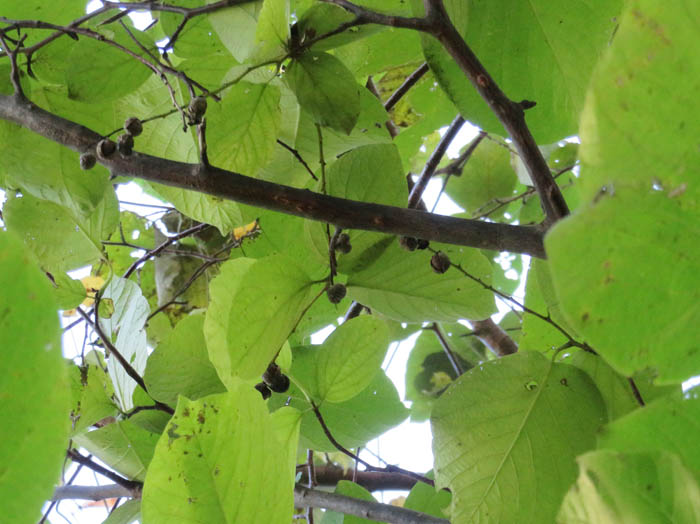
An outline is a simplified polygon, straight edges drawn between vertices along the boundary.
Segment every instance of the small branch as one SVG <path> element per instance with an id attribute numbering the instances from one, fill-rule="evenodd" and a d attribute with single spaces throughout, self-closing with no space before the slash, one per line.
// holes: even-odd
<path id="1" fill-rule="evenodd" d="M 169 238 L 155 248 L 146 253 L 132 264 L 123 275 L 122 278 L 126 279 L 143 263 L 151 258 L 155 257 L 162 253 L 166 248 L 184 238 L 194 235 L 211 227 L 209 224 L 201 223 L 177 234 Z"/>
<path id="2" fill-rule="evenodd" d="M 390 117 L 385 121 L 385 126 L 390 135 L 392 139 L 396 138 L 400 132 L 399 128 L 395 124 Z M 377 87 L 372 78 L 372 76 L 368 76 L 366 84 L 366 88 L 381 102 L 381 95 Z"/>
<path id="3" fill-rule="evenodd" d="M 435 334 L 454 370 L 457 376 L 461 376 L 464 372 L 459 362 L 455 356 L 448 343 L 444 335 L 439 328 L 438 324 L 434 322 L 428 329 L 432 330 Z"/>
<path id="4" fill-rule="evenodd" d="M 364 466 L 370 471 L 390 472 L 403 474 L 416 480 L 434 486 L 434 481 L 424 476 L 404 469 L 393 465 L 387 465 L 387 467 L 382 468 L 374 466 L 365 461 L 355 454 L 350 451 L 339 443 L 333 436 L 323 418 L 317 405 L 312 401 L 312 408 L 326 436 L 333 446 L 339 451 Z"/>
<path id="5" fill-rule="evenodd" d="M 333 465 L 324 465 L 320 466 L 316 465 L 314 469 L 315 486 L 325 486 L 329 487 L 336 486 L 340 480 L 346 480 L 355 482 L 369 491 L 396 490 L 409 490 L 416 484 L 417 480 L 402 474 L 386 472 L 364 471 L 345 470 L 341 467 Z M 308 482 L 308 476 L 306 464 L 296 467 L 302 471 L 302 476 L 299 482 Z"/>
<path id="6" fill-rule="evenodd" d="M 105 346 L 121 365 L 129 376 L 148 394 L 148 390 L 143 379 L 112 343 L 108 336 L 105 334 L 97 320 L 93 322 L 85 312 L 79 306 L 76 310 L 81 317 L 93 328 L 102 341 Z M 174 414 L 174 410 L 165 404 L 153 399 L 158 409 L 172 415 Z M 97 307 L 94 310 L 95 317 L 98 318 Z"/>
<path id="7" fill-rule="evenodd" d="M 375 24 L 426 32 L 431 28 L 426 18 L 410 18 L 383 14 L 369 10 L 345 0 L 320 0 L 323 2 L 333 4 L 343 8 L 357 17 L 353 25 Z"/>
<path id="8" fill-rule="evenodd" d="M 137 481 L 130 480 L 121 476 L 106 468 L 94 462 L 89 458 L 82 455 L 77 451 L 73 449 L 69 449 L 67 452 L 67 456 L 73 461 L 84 466 L 116 483 L 117 484 L 130 491 L 132 498 L 136 494 L 140 494 L 142 487 L 142 483 Z"/>
<path id="9" fill-rule="evenodd" d="M 117 484 L 110 485 L 90 486 L 76 486 L 72 485 L 58 486 L 55 490 L 51 500 L 54 501 L 69 499 L 77 499 L 97 501 L 106 499 L 123 497 L 134 498 L 134 494 L 133 490 L 128 489 L 121 485 Z"/>
<path id="10" fill-rule="evenodd" d="M 309 174 L 314 180 L 318 181 L 318 179 L 309 166 L 305 160 L 303 159 L 298 151 L 279 139 L 277 139 L 277 143 L 281 146 L 287 150 L 294 156 L 296 160 L 300 162 Z"/>
<path id="11" fill-rule="evenodd" d="M 426 163 L 422 172 L 411 191 L 408 200 L 408 208 L 415 208 L 422 197 L 422 195 L 435 172 L 447 149 L 458 133 L 465 121 L 460 115 L 457 115 L 448 128 L 445 134 L 442 138 Z"/>
<path id="12" fill-rule="evenodd" d="M 387 112 L 391 110 L 408 91 L 427 73 L 429 69 L 428 65 L 424 62 L 421 66 L 409 75 L 399 87 L 391 94 L 384 104 L 384 107 Z"/>
<path id="13" fill-rule="evenodd" d="M 340 513 L 357 516 L 365 519 L 379 521 L 391 524 L 449 524 L 448 520 L 438 518 L 422 513 L 392 505 L 356 499 L 351 497 L 314 490 L 297 485 L 294 492 L 295 506 L 302 508 L 313 507 L 325 508 Z"/>

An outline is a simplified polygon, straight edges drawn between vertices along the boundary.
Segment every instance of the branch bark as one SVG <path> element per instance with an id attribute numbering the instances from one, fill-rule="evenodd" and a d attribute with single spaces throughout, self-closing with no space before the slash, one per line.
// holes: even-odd
<path id="1" fill-rule="evenodd" d="M 449 524 L 448 520 L 435 517 L 422 513 L 396 506 L 361 500 L 341 495 L 313 490 L 297 485 L 294 492 L 295 506 L 302 508 L 311 507 L 321 507 L 341 513 L 356 516 L 370 520 L 375 520 L 388 523 L 405 524 Z"/>
<path id="2" fill-rule="evenodd" d="M 199 192 L 271 210 L 329 223 L 345 229 L 358 229 L 419 238 L 459 245 L 524 254 L 545 258 L 542 230 L 538 227 L 516 226 L 434 215 L 418 211 L 332 197 L 305 190 L 263 181 L 214 167 L 173 161 L 144 154 L 135 153 L 127 158 L 117 154 L 100 162 L 114 173 Z M 90 129 L 46 111 L 20 96 L 0 95 L 0 118 L 15 123 L 77 152 L 93 151 L 97 143 L 102 137 Z"/>

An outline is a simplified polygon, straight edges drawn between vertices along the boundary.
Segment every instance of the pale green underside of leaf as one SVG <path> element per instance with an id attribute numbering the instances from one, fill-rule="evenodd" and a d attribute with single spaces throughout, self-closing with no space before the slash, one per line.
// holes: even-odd
<path id="1" fill-rule="evenodd" d="M 506 522 L 533 523 L 552 522 L 567 488 L 576 476 L 575 458 L 580 453 L 594 447 L 596 433 L 605 418 L 605 408 L 596 387 L 584 373 L 568 365 L 554 364 L 539 353 L 523 352 L 480 365 L 461 376 L 437 401 L 432 412 L 433 445 L 437 486 L 450 488 L 453 495 L 451 519 L 455 522 Z"/>
<path id="2" fill-rule="evenodd" d="M 145 370 L 148 353 L 146 335 L 144 327 L 150 310 L 148 302 L 143 296 L 141 288 L 134 282 L 114 276 L 102 291 L 101 297 L 112 301 L 115 313 L 108 319 L 99 319 L 102 328 L 119 352 L 131 365 L 134 370 L 141 376 Z M 133 408 L 132 395 L 137 386 L 133 379 L 115 358 L 110 358 L 107 363 L 107 368 L 115 389 L 115 395 L 124 411 Z"/>
<path id="3" fill-rule="evenodd" d="M 400 248 L 394 239 L 383 252 L 364 269 L 357 268 L 348 278 L 348 296 L 394 320 L 408 322 L 439 321 L 454 321 L 462 318 L 473 319 L 484 319 L 495 311 L 494 295 L 452 267 L 447 273 L 439 275 L 432 270 L 430 264 L 431 253 L 426 251 L 407 252 Z M 486 281 L 490 279 L 491 265 L 477 249 L 445 248 L 452 260 L 474 275 Z"/>
<path id="4" fill-rule="evenodd" d="M 538 102 L 535 107 L 527 111 L 527 123 L 538 143 L 546 144 L 575 133 L 589 78 L 599 56 L 608 44 L 615 28 L 614 17 L 618 15 L 621 5 L 619 0 L 600 2 L 593 5 L 583 0 L 535 0 L 524 2 L 469 0 L 450 0 L 445 3 L 453 23 L 498 85 L 510 99 L 517 101 L 525 99 Z M 425 55 L 440 84 L 467 120 L 490 132 L 504 136 L 503 127 L 454 61 L 434 38 L 425 36 L 423 42 Z"/>
<path id="5" fill-rule="evenodd" d="M 64 363 L 61 355 L 59 324 L 49 282 L 36 265 L 18 237 L 6 232 L 0 232 L 0 300 L 3 312 L 0 316 L 0 345 L 3 357 L 3 371 L 0 375 L 0 419 L 6 422 L 0 456 L 2 467 L 0 487 L 0 498 L 4 521 L 10 524 L 22 524 L 39 520 L 41 503 L 48 499 L 60 475 L 69 428 L 69 392 Z M 37 374 L 40 370 L 41 376 L 38 381 Z"/>
<path id="6" fill-rule="evenodd" d="M 193 402 L 181 396 L 175 414 L 159 441 L 146 477 L 142 503 L 143 521 L 154 524 L 178 522 L 184 524 L 258 522 L 291 522 L 293 507 L 292 499 L 294 472 L 289 466 L 289 457 L 297 443 L 278 435 L 279 424 L 273 422 L 258 392 L 249 386 L 241 385 L 224 394 L 212 395 Z M 281 435 L 290 435 L 286 429 Z"/>
<path id="7" fill-rule="evenodd" d="M 258 260 L 238 259 L 223 264 L 220 275 L 210 285 L 210 305 L 205 319 L 204 331 L 210 358 L 221 380 L 227 387 L 231 386 L 233 377 L 252 379 L 260 376 L 281 348 L 307 309 L 313 302 L 320 291 L 320 287 L 312 284 L 308 276 L 294 262 L 283 255 L 273 255 Z"/>
<path id="8" fill-rule="evenodd" d="M 578 524 L 582 523 L 611 524 L 691 523 L 700 521 L 700 486 L 684 467 L 676 455 L 667 452 L 647 453 L 628 453 L 604 450 L 587 453 L 578 459 L 581 471 L 576 483 L 567 494 L 556 522 L 562 524 Z"/>
<path id="9" fill-rule="evenodd" d="M 698 203 L 700 173 L 697 162 L 699 119 L 688 116 L 697 113 L 696 93 L 700 87 L 700 59 L 694 49 L 700 15 L 700 6 L 693 2 L 675 3 L 666 7 L 652 1 L 631 1 L 612 44 L 596 72 L 588 96 L 581 127 L 582 193 L 591 204 L 553 229 L 546 239 L 556 288 L 571 323 L 614 368 L 625 376 L 651 366 L 662 383 L 677 383 L 700 372 L 700 349 L 695 331 L 700 319 L 697 280 L 698 262 Z M 659 82 L 682 74 L 683 83 Z"/>

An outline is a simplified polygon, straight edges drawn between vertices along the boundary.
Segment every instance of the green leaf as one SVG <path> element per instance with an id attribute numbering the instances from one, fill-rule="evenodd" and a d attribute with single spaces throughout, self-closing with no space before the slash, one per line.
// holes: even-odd
<path id="1" fill-rule="evenodd" d="M 211 110 L 207 112 L 207 140 L 209 157 L 212 164 L 231 171 L 253 175 L 268 162 L 272 155 L 281 121 L 280 98 L 280 89 L 271 84 L 254 84 L 240 81 L 228 90 L 220 104 L 213 104 Z"/>
<path id="2" fill-rule="evenodd" d="M 290 13 L 290 9 L 289 0 L 265 0 L 259 15 L 255 34 L 256 48 L 254 56 L 254 61 L 259 62 L 282 57 L 286 54 L 285 47 L 289 39 L 290 31 L 289 27 Z"/>
<path id="3" fill-rule="evenodd" d="M 569 2 L 565 0 L 536 0 L 514 4 L 506 0 L 488 2 L 456 0 L 448 0 L 445 5 L 453 23 L 494 80 L 511 100 L 533 100 L 538 104 L 527 112 L 528 125 L 538 143 L 550 143 L 576 132 L 589 78 L 599 56 L 609 43 L 615 27 L 614 17 L 619 13 L 622 4 L 621 0 L 613 0 L 593 8 L 584 1 Z M 504 129 L 455 62 L 435 39 L 426 35 L 423 38 L 424 53 L 441 86 L 465 118 L 486 131 L 504 136 Z"/>
<path id="4" fill-rule="evenodd" d="M 382 320 L 371 316 L 362 316 L 343 322 L 326 340 L 321 349 L 316 362 L 318 391 L 320 400 L 337 403 L 346 401 L 357 395 L 369 385 L 384 359 L 389 343 L 388 328 Z"/>
<path id="5" fill-rule="evenodd" d="M 133 500 L 128 500 L 111 512 L 107 518 L 102 524 L 131 524 L 137 520 L 141 519 L 141 499 L 131 499 Z"/>
<path id="6" fill-rule="evenodd" d="M 451 501 L 451 493 L 446 490 L 436 490 L 434 487 L 422 482 L 417 482 L 407 496 L 403 506 L 404 508 L 428 514 L 440 518 L 445 518 L 449 515 L 447 511 Z M 427 476 L 432 479 L 433 475 L 430 472 Z"/>
<path id="7" fill-rule="evenodd" d="M 0 232 L 0 302 L 2 309 L 0 316 L 0 344 L 3 354 L 3 371 L 0 375 L 0 420 L 4 420 L 3 443 L 0 447 L 0 460 L 2 464 L 2 480 L 0 490 L 4 520 L 10 524 L 21 524 L 38 520 L 42 503 L 50 497 L 55 484 L 59 478 L 64 456 L 69 427 L 70 394 L 65 365 L 60 350 L 60 330 L 54 301 L 49 283 L 18 238 L 8 232 Z"/>
<path id="8" fill-rule="evenodd" d="M 700 452 L 697 445 L 698 428 L 700 417 L 700 392 L 692 390 L 685 395 L 677 394 L 660 399 L 606 426 L 598 440 L 598 449 L 610 449 L 622 452 L 645 452 L 668 451 L 676 454 L 700 483 Z"/>
<path id="9" fill-rule="evenodd" d="M 664 522 L 697 522 L 700 518 L 700 487 L 674 454 L 663 452 L 648 454 L 627 453 L 605 450 L 588 453 L 578 458 L 581 471 L 576 484 L 572 487 L 563 503 L 557 522 L 562 524 L 588 522 L 599 524 L 628 523 L 648 524 Z"/>
<path id="10" fill-rule="evenodd" d="M 101 292 L 101 299 L 108 299 L 112 301 L 114 309 L 114 313 L 109 319 L 99 318 L 100 325 L 120 353 L 141 377 L 145 369 L 148 355 L 145 327 L 150 308 L 138 285 L 133 282 L 117 277 L 113 277 Z M 124 411 L 130 410 L 133 406 L 132 395 L 137 385 L 115 357 L 110 357 L 107 363 L 107 368 L 115 389 L 115 395 Z"/>
<path id="11" fill-rule="evenodd" d="M 152 70 L 129 54 L 118 48 L 88 37 L 82 37 L 76 42 L 71 42 L 70 52 L 65 58 L 65 82 L 73 99 L 84 102 L 102 102 L 117 99 L 135 90 L 153 74 Z M 105 36 L 139 55 L 143 54 L 126 33 L 126 31 L 116 26 L 109 26 L 121 29 L 115 35 L 110 29 Z M 145 33 L 139 32 L 136 36 L 142 44 L 153 52 L 158 52 L 153 42 Z"/>
<path id="12" fill-rule="evenodd" d="M 97 422 L 107 417 L 115 416 L 117 412 L 117 407 L 112 399 L 114 391 L 110 378 L 103 370 L 101 366 L 104 366 L 103 358 L 93 351 L 86 356 L 87 368 L 81 370 L 81 389 L 78 406 L 72 413 L 72 417 L 75 419 L 73 433 L 81 432 Z"/>
<path id="13" fill-rule="evenodd" d="M 256 46 L 255 40 L 258 18 L 263 4 L 262 0 L 258 1 L 248 2 L 241 5 L 229 7 L 225 9 L 217 10 L 208 15 L 208 19 L 221 41 L 237 61 L 242 63 L 252 56 Z"/>
<path id="14" fill-rule="evenodd" d="M 41 266 L 47 271 L 56 272 L 72 270 L 99 261 L 102 255 L 101 240 L 109 237 L 118 222 L 118 207 L 114 190 L 108 186 L 103 199 L 88 218 L 77 217 L 66 208 L 48 201 L 37 199 L 27 193 L 20 198 L 10 196 L 4 206 L 4 215 L 8 228 L 22 236 L 27 246 L 32 250 Z"/>
<path id="15" fill-rule="evenodd" d="M 334 493 L 350 497 L 361 500 L 373 502 L 377 502 L 370 492 L 361 486 L 353 482 L 345 480 L 340 480 L 336 486 Z M 351 515 L 347 515 L 328 510 L 324 514 L 320 524 L 381 524 L 377 521 L 358 517 Z"/>
<path id="16" fill-rule="evenodd" d="M 204 315 L 197 314 L 185 317 L 177 324 L 166 340 L 162 341 L 148 359 L 144 379 L 151 395 L 155 399 L 168 404 L 175 405 L 179 394 L 193 400 L 210 394 L 224 392 L 225 388 L 217 375 L 216 370 L 209 359 L 203 331 Z"/>
<path id="17" fill-rule="evenodd" d="M 160 435 L 145 430 L 135 425 L 129 419 L 109 424 L 101 428 L 73 436 L 74 443 L 87 450 L 113 469 L 131 479 L 143 481 Z"/>
<path id="18" fill-rule="evenodd" d="M 85 300 L 87 296 L 86 289 L 80 280 L 71 278 L 65 273 L 52 274 L 53 279 L 52 284 L 53 284 L 54 298 L 59 309 L 66 310 L 74 309 Z"/>
<path id="19" fill-rule="evenodd" d="M 213 22 L 214 15 L 221 13 L 227 13 L 229 9 L 219 10 L 208 16 L 197 16 L 189 18 L 174 44 L 174 51 L 177 56 L 185 58 L 189 57 L 200 58 L 207 55 L 216 54 L 224 55 L 225 49 L 214 28 L 216 27 Z M 184 18 L 180 14 L 163 11 L 157 14 L 163 31 L 170 39 Z M 202 7 L 208 3 L 204 0 L 173 0 L 169 5 L 191 8 Z M 198 76 L 196 80 L 202 80 Z"/>
<path id="20" fill-rule="evenodd" d="M 447 187 L 449 195 L 462 207 L 468 212 L 475 215 L 482 211 L 486 204 L 495 199 L 504 198 L 511 196 L 516 183 L 516 175 L 510 164 L 510 153 L 507 145 L 497 138 L 482 140 L 470 157 L 461 175 L 457 177 L 452 177 Z"/>
<path id="21" fill-rule="evenodd" d="M 374 376 L 369 386 L 350 400 L 340 403 L 326 402 L 319 408 L 335 439 L 347 448 L 355 448 L 363 445 L 402 422 L 408 416 L 408 411 L 401 402 L 395 387 L 383 372 L 378 372 Z M 283 395 L 274 395 L 270 400 L 271 406 L 283 406 L 290 397 L 290 405 L 303 413 L 301 425 L 301 445 L 313 450 L 330 452 L 336 450 L 326 436 L 304 395 L 299 388 L 300 385 L 308 395 L 318 400 L 316 377 L 316 363 L 320 350 L 313 346 L 304 347 L 294 347 L 292 368 L 288 373 L 293 382 L 289 391 Z"/>
<path id="22" fill-rule="evenodd" d="M 606 198 L 556 225 L 545 238 L 555 287 L 563 308 L 571 324 L 602 357 L 619 373 L 628 376 L 649 367 L 655 369 L 659 383 L 678 383 L 700 372 L 700 354 L 694 328 L 700 321 L 700 293 L 697 288 L 697 239 L 700 234 L 698 222 L 680 209 L 676 202 L 657 192 L 618 190 L 612 198 Z"/>
<path id="23" fill-rule="evenodd" d="M 227 393 L 205 397 L 194 402 L 181 396 L 175 414 L 159 441 L 145 480 L 142 504 L 143 521 L 154 524 L 178 522 L 184 524 L 207 522 L 288 522 L 292 519 L 294 470 L 289 467 L 289 457 L 297 442 L 283 441 L 258 392 L 249 386 L 239 385 Z"/>
<path id="24" fill-rule="evenodd" d="M 227 387 L 231 387 L 233 378 L 254 379 L 262 374 L 281 348 L 309 306 L 314 302 L 320 291 L 318 286 L 313 285 L 307 274 L 292 261 L 282 255 L 274 255 L 256 260 L 241 258 L 222 264 L 219 276 L 213 280 L 210 289 L 210 304 L 203 327 L 210 358 L 221 380 Z"/>
<path id="25" fill-rule="evenodd" d="M 407 186 L 400 157 L 394 144 L 374 144 L 358 147 L 345 153 L 327 168 L 325 189 L 327 194 L 352 200 L 371 202 L 405 208 L 408 196 Z M 363 231 L 348 230 L 352 251 L 347 254 L 336 252 L 338 269 L 341 273 L 350 272 L 359 259 L 367 255 L 367 249 L 372 250 L 374 245 L 386 237 L 382 234 Z M 305 225 L 307 240 L 312 244 L 314 254 L 327 265 L 328 261 L 328 240 L 325 224 L 307 221 Z M 317 185 L 318 192 L 323 189 L 320 181 Z"/>
<path id="26" fill-rule="evenodd" d="M 605 407 L 596 387 L 584 373 L 571 366 L 553 363 L 538 353 L 524 352 L 482 364 L 461 376 L 434 405 L 431 419 L 434 441 L 436 487 L 449 487 L 453 495 L 451 517 L 454 522 L 512 522 L 531 523 L 552 522 L 567 488 L 576 476 L 575 456 L 594 447 L 595 435 L 605 418 Z"/>
<path id="27" fill-rule="evenodd" d="M 353 21 L 355 16 L 339 6 L 328 4 L 318 3 L 310 7 L 301 17 L 295 28 L 299 41 L 297 45 L 305 44 L 309 41 L 330 33 L 338 29 L 344 24 Z M 320 40 L 311 47 L 317 51 L 324 51 L 336 48 L 366 37 L 382 30 L 382 26 L 368 24 L 353 27 L 333 36 Z"/>
<path id="28" fill-rule="evenodd" d="M 697 136 L 700 130 L 697 118 L 690 118 L 700 80 L 700 58 L 692 51 L 700 6 L 674 4 L 667 10 L 651 0 L 630 1 L 615 38 L 594 76 L 581 123 L 581 193 L 588 205 L 553 229 L 545 242 L 551 262 L 555 287 L 571 323 L 618 372 L 628 376 L 647 367 L 654 369 L 660 383 L 678 383 L 700 372 L 700 359 L 695 328 L 700 320 L 697 279 L 698 195 L 697 179 L 700 174 L 697 161 Z M 674 78 L 682 73 L 684 81 L 676 86 L 658 79 Z"/>
<path id="29" fill-rule="evenodd" d="M 349 134 L 354 128 L 360 113 L 360 101 L 359 88 L 351 72 L 336 58 L 329 54 L 322 52 L 308 52 L 292 62 L 285 75 L 289 86 L 296 95 L 301 107 L 312 114 L 316 123 Z"/>
<path id="30" fill-rule="evenodd" d="M 425 251 L 405 252 L 394 240 L 379 257 L 365 268 L 355 267 L 347 282 L 349 297 L 395 320 L 407 322 L 440 321 L 454 321 L 461 318 L 482 319 L 496 311 L 492 294 L 454 268 L 449 269 L 447 273 L 438 275 L 430 267 L 431 253 Z M 469 272 L 487 282 L 490 278 L 491 265 L 478 250 L 440 246 L 449 256 L 453 263 L 458 263 Z"/>

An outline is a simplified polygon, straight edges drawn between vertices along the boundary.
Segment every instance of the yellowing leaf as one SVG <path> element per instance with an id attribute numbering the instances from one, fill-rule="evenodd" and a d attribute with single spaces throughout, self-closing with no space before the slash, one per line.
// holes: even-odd
<path id="1" fill-rule="evenodd" d="M 260 231 L 259 223 L 257 219 L 256 220 L 247 224 L 246 225 L 234 228 L 233 232 L 233 236 L 235 240 L 241 240 L 242 238 L 256 234 Z"/>
<path id="2" fill-rule="evenodd" d="M 90 308 L 94 303 L 94 300 L 97 292 L 101 289 L 105 282 L 103 278 L 98 276 L 87 276 L 79 280 L 84 286 L 86 293 L 86 297 L 80 305 Z M 76 315 L 76 309 L 71 309 L 63 312 L 63 317 L 68 317 Z"/>

